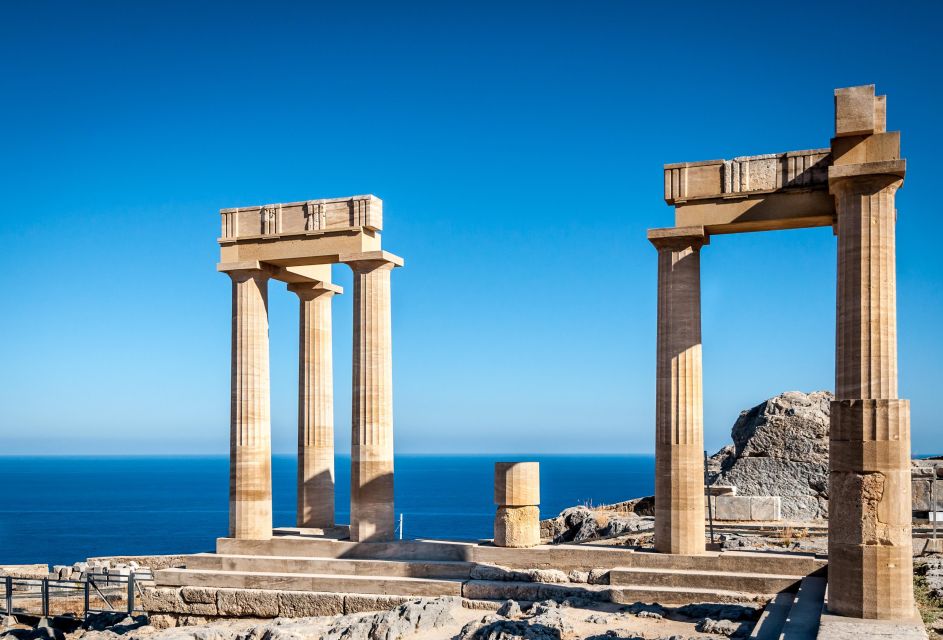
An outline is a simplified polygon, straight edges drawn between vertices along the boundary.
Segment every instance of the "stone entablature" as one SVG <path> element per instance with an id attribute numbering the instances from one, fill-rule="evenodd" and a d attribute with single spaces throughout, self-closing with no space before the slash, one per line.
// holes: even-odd
<path id="1" fill-rule="evenodd" d="M 831 163 L 831 150 L 826 148 L 773 154 L 737 157 L 730 160 L 716 160 L 668 164 L 664 165 L 665 200 L 670 204 L 679 204 L 695 199 L 727 198 L 749 193 L 766 193 L 785 189 L 828 190 L 828 168 Z"/>
<path id="2" fill-rule="evenodd" d="M 382 200 L 371 195 L 360 195 L 344 198 L 328 198 L 294 202 L 221 209 L 221 244 L 243 240 L 300 235 L 335 230 L 349 229 L 361 227 L 373 231 L 382 231 Z"/>

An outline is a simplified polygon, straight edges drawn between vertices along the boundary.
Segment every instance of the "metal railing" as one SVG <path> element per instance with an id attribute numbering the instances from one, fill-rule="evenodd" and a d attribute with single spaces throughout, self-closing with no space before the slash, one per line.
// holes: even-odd
<path id="1" fill-rule="evenodd" d="M 86 620 L 91 614 L 108 613 L 123 613 L 127 615 L 145 611 L 139 607 L 139 595 L 143 595 L 142 582 L 151 582 L 154 578 L 148 571 L 124 575 L 105 573 L 88 573 L 84 579 L 30 578 L 8 577 L 0 578 L 4 584 L 4 608 L 6 616 L 38 616 L 44 618 L 66 618 Z"/>

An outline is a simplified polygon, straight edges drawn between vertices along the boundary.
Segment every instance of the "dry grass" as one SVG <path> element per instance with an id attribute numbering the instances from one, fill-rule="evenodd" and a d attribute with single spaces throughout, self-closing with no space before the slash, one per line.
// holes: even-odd
<path id="1" fill-rule="evenodd" d="M 787 525 L 778 530 L 778 536 L 780 544 L 785 547 L 788 547 L 799 540 L 804 539 L 809 537 L 809 528 L 795 528 L 791 525 Z"/>
<path id="2" fill-rule="evenodd" d="M 927 585 L 925 576 L 923 574 L 925 567 L 915 566 L 914 577 L 914 592 L 915 600 L 923 622 L 931 639 L 938 639 L 943 638 L 943 635 L 936 633 L 933 629 L 934 624 L 943 617 L 943 602 L 932 596 Z"/>

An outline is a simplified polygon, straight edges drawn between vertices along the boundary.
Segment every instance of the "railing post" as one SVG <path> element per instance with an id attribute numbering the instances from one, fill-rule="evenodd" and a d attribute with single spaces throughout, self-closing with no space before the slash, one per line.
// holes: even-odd
<path id="1" fill-rule="evenodd" d="M 12 576 L 7 576 L 5 579 L 5 602 L 6 614 L 9 618 L 13 616 L 13 580 Z"/>
<path id="2" fill-rule="evenodd" d="M 710 486 L 708 478 L 708 455 L 706 449 L 704 452 L 704 477 L 705 493 L 707 500 L 707 507 L 711 545 L 715 542 L 714 537 L 713 516 Z"/>
<path id="3" fill-rule="evenodd" d="M 134 603 L 135 595 L 134 591 L 135 581 L 135 577 L 133 571 L 128 575 L 127 611 L 128 615 L 131 615 L 134 610 Z"/>
<path id="4" fill-rule="evenodd" d="M 44 618 L 48 618 L 49 614 L 49 578 L 42 578 L 42 614 Z"/>
<path id="5" fill-rule="evenodd" d="M 84 583 L 84 619 L 87 623 L 89 613 L 90 595 L 90 588 L 88 576 L 86 572 L 86 579 Z"/>

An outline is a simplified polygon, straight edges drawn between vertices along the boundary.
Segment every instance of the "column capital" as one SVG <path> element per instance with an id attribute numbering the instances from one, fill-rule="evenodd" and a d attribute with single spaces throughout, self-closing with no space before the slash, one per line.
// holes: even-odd
<path id="1" fill-rule="evenodd" d="M 397 267 L 401 267 L 405 264 L 403 258 L 389 252 L 380 250 L 382 251 L 375 251 L 351 254 L 343 254 L 338 257 L 338 262 L 346 264 L 356 271 L 368 271 L 384 267 L 391 269 Z"/>
<path id="2" fill-rule="evenodd" d="M 709 237 L 703 226 L 689 226 L 687 227 L 676 227 L 649 229 L 647 233 L 648 238 L 658 251 L 679 251 L 690 248 L 697 250 L 703 246 L 709 244 Z"/>
<path id="3" fill-rule="evenodd" d="M 288 290 L 296 294 L 302 299 L 319 297 L 325 295 L 329 297 L 334 295 L 343 293 L 343 287 L 329 282 L 311 281 L 310 282 L 290 283 L 287 287 Z"/>
<path id="4" fill-rule="evenodd" d="M 858 189 L 865 191 L 892 187 L 896 189 L 902 186 L 906 171 L 906 159 L 895 159 L 882 161 L 843 165 L 833 165 L 828 168 L 829 193 L 836 194 L 843 190 Z"/>
<path id="5" fill-rule="evenodd" d="M 245 261 L 243 262 L 217 263 L 217 272 L 225 273 L 234 279 L 241 277 L 252 277 L 263 276 L 269 278 L 275 276 L 279 269 L 273 265 L 258 261 Z"/>

